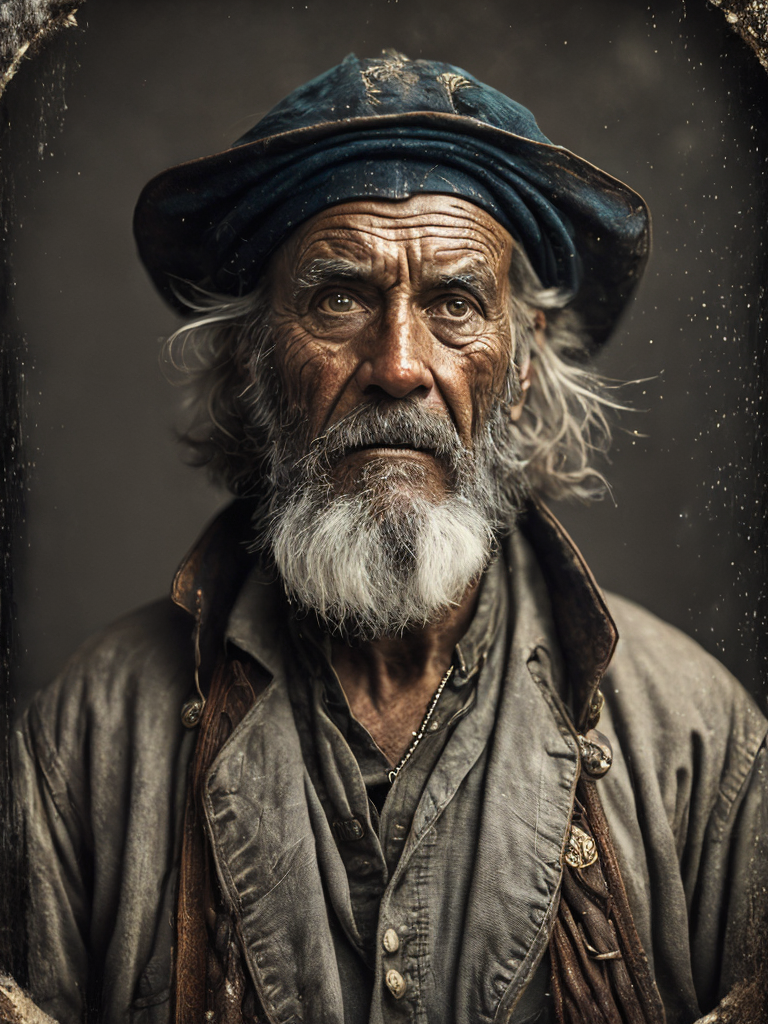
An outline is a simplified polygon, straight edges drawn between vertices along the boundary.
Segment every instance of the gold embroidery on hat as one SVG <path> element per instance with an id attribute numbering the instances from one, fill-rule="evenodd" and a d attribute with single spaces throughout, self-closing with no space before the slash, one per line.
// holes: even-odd
<path id="1" fill-rule="evenodd" d="M 446 89 L 451 99 L 456 92 L 462 88 L 471 87 L 472 83 L 466 78 L 454 72 L 443 72 L 436 78 Z"/>
<path id="2" fill-rule="evenodd" d="M 392 49 L 382 50 L 382 58 L 378 61 L 370 64 L 360 72 L 368 100 L 373 105 L 378 105 L 382 102 L 379 98 L 380 90 L 378 83 L 397 77 L 407 85 L 414 85 L 418 80 L 418 74 L 410 66 L 412 62 L 407 56 Z"/>

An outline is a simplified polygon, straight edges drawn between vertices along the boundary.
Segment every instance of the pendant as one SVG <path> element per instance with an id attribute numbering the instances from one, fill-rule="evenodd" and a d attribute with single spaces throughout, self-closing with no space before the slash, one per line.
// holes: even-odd
<path id="1" fill-rule="evenodd" d="M 567 848 L 564 855 L 564 860 L 570 867 L 580 869 L 586 868 L 598 860 L 598 853 L 595 841 L 591 836 L 577 826 L 572 824 Z"/>

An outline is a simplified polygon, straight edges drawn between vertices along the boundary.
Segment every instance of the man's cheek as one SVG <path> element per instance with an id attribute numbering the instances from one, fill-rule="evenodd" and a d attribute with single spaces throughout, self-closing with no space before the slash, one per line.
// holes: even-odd
<path id="1" fill-rule="evenodd" d="M 473 429 L 473 437 L 477 435 L 484 425 L 489 411 L 493 404 L 504 392 L 509 365 L 507 354 L 502 355 L 492 347 L 482 346 L 468 356 L 465 371 L 472 409 Z"/>
<path id="2" fill-rule="evenodd" d="M 327 360 L 322 349 L 312 337 L 295 324 L 289 324 L 281 327 L 276 333 L 275 358 L 279 376 L 287 402 L 291 405 L 309 411 L 312 403 L 322 390 L 322 379 Z"/>

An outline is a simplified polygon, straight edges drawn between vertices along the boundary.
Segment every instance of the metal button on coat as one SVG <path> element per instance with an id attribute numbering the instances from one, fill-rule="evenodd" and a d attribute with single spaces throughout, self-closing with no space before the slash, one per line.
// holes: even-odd
<path id="1" fill-rule="evenodd" d="M 399 937 L 397 933 L 393 928 L 390 928 L 385 931 L 382 942 L 384 949 L 387 953 L 394 953 L 399 949 L 400 943 Z"/>
<path id="2" fill-rule="evenodd" d="M 197 697 L 186 702 L 183 706 L 181 712 L 181 719 L 182 723 L 186 728 L 191 729 L 197 726 L 200 722 L 204 706 L 204 702 Z"/>
<path id="3" fill-rule="evenodd" d="M 582 763 L 585 773 L 593 778 L 600 778 L 608 772 L 613 762 L 613 754 L 611 744 L 608 738 L 595 729 L 591 729 L 584 736 L 578 735 Z"/>
<path id="4" fill-rule="evenodd" d="M 364 828 L 360 821 L 356 818 L 352 818 L 347 820 L 337 820 L 332 823 L 332 828 L 337 839 L 344 842 L 353 842 L 361 839 L 364 835 Z"/>
<path id="5" fill-rule="evenodd" d="M 406 981 L 398 971 L 391 970 L 386 973 L 385 982 L 392 995 L 399 1000 L 405 993 L 407 985 Z"/>

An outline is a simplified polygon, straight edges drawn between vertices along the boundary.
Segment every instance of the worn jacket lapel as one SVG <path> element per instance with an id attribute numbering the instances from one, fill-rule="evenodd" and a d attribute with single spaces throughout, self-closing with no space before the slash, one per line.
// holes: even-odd
<path id="1" fill-rule="evenodd" d="M 309 787 L 286 687 L 275 679 L 217 758 L 206 783 L 205 808 L 217 869 L 236 914 L 247 962 L 264 1006 L 272 1021 L 282 1024 L 342 1024 L 343 1000 L 328 913 L 318 863 Z"/>
<path id="2" fill-rule="evenodd" d="M 572 720 L 586 722 L 590 718 L 597 684 L 615 644 L 615 631 L 583 562 L 546 511 L 531 509 L 523 527 L 544 573 L 553 616 L 546 630 L 535 619 L 535 601 L 519 564 L 512 573 L 516 623 L 497 707 L 487 726 L 482 757 L 482 802 L 472 880 L 465 915 L 462 963 L 469 966 L 456 981 L 456 1020 L 511 1021 L 519 997 L 545 951 L 559 892 L 562 853 L 567 837 L 578 770 L 578 747 Z M 224 747 L 208 775 L 205 808 L 219 877 L 234 907 L 248 964 L 263 1003 L 272 1021 L 338 1024 L 344 1020 L 344 999 L 334 948 L 333 920 L 320 871 L 318 849 L 322 811 L 307 776 L 286 687 L 276 678 Z M 434 772 L 414 820 L 414 833 L 397 871 L 406 870 L 408 860 L 456 795 L 457 785 Z M 549 666 L 560 647 L 568 663 L 564 679 L 553 680 Z M 470 744 L 464 752 L 467 774 L 482 754 Z M 469 720 L 458 724 L 455 739 L 469 728 Z"/>
<path id="3" fill-rule="evenodd" d="M 469 899 L 465 910 L 461 970 L 456 993 L 456 1020 L 506 1022 L 545 951 L 557 906 L 562 872 L 561 855 L 568 834 L 578 770 L 578 747 L 557 692 L 564 684 L 557 670 L 557 644 L 545 594 L 535 592 L 539 577 L 528 546 L 518 538 L 508 545 L 515 619 L 487 755 L 482 792 L 482 808 Z"/>

